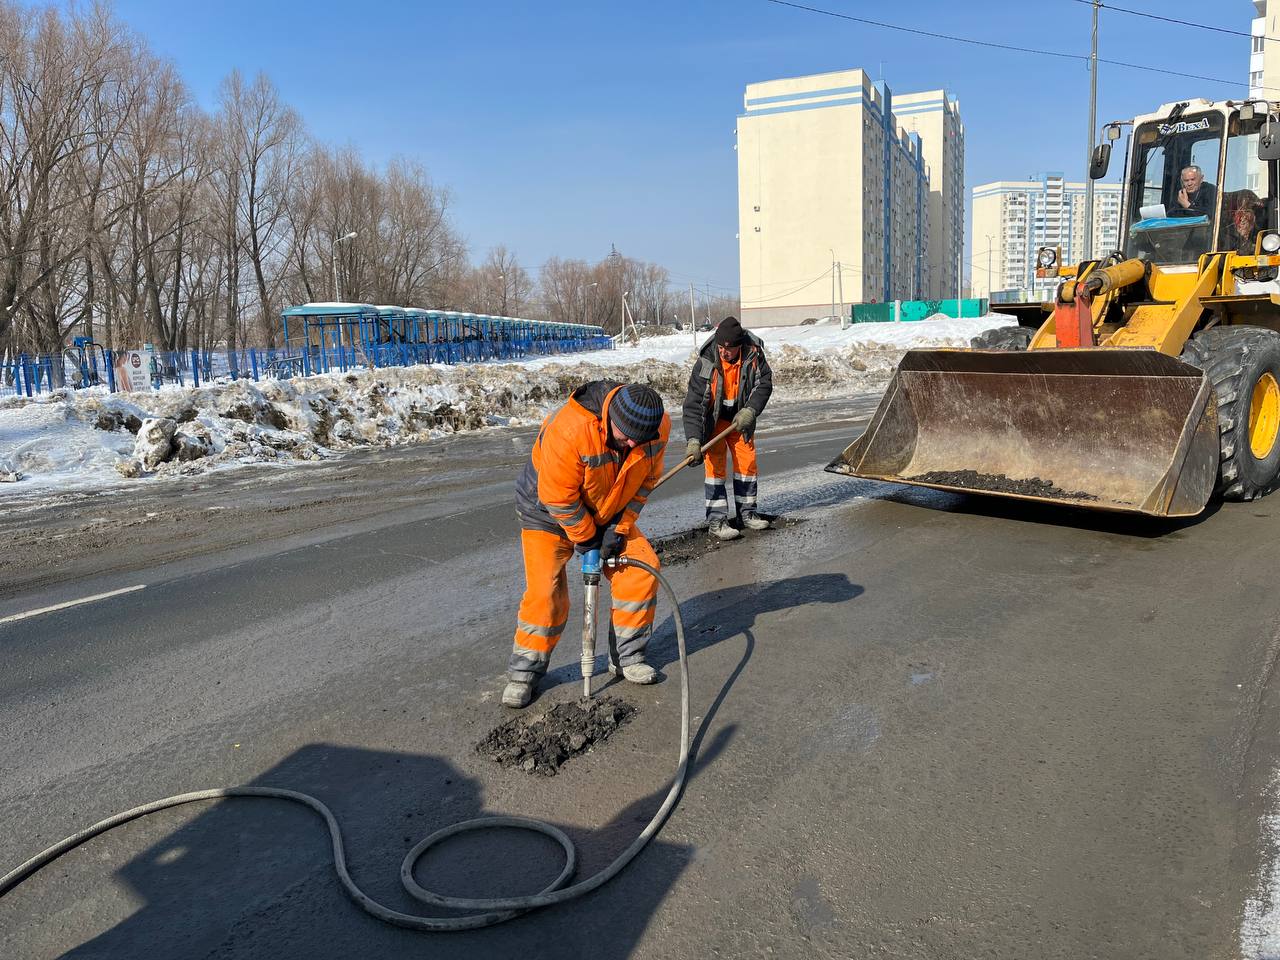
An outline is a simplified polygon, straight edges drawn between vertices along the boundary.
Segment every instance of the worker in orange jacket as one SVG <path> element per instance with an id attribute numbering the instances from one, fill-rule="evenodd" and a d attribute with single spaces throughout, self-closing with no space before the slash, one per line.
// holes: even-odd
<path id="1" fill-rule="evenodd" d="M 612 589 L 609 671 L 637 684 L 655 683 L 658 673 L 645 662 L 645 652 L 655 617 L 657 582 L 651 574 L 637 567 L 610 567 L 606 561 L 622 553 L 658 567 L 658 558 L 635 521 L 660 476 L 671 425 L 659 395 L 647 386 L 595 380 L 576 389 L 564 406 L 546 418 L 515 486 L 526 580 L 502 702 L 508 707 L 522 708 L 532 701 L 539 680 L 546 672 L 550 656 L 566 626 L 569 612 L 568 581 L 565 568 L 572 555 L 598 548 Z"/>
<path id="2" fill-rule="evenodd" d="M 682 414 L 687 442 L 686 453 L 692 466 L 703 461 L 701 446 L 730 427 L 734 428 L 724 443 L 707 453 L 705 463 L 705 502 L 709 533 L 722 540 L 735 540 L 743 534 L 728 521 L 727 457 L 732 456 L 732 490 L 740 523 L 751 530 L 767 529 L 771 523 L 757 512 L 757 461 L 754 437 L 757 419 L 763 412 L 772 392 L 772 372 L 765 356 L 763 341 L 743 328 L 737 319 L 729 315 L 718 326 L 714 336 L 702 348 L 691 372 Z"/>

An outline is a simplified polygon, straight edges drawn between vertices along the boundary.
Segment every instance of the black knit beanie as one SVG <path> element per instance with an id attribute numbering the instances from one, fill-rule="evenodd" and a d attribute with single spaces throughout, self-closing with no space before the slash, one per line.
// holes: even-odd
<path id="1" fill-rule="evenodd" d="M 746 338 L 746 333 L 737 319 L 732 316 L 728 316 L 718 325 L 714 339 L 717 345 L 728 347 L 739 346 Z"/>
<path id="2" fill-rule="evenodd" d="M 638 443 L 644 443 L 657 438 L 664 411 L 663 402 L 657 392 L 647 386 L 636 384 L 629 384 L 622 387 L 615 395 L 609 406 L 609 417 L 624 435 Z"/>

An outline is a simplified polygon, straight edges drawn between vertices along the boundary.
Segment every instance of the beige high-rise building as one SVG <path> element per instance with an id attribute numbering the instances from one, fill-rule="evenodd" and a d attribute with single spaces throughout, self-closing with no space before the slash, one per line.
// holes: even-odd
<path id="1" fill-rule="evenodd" d="M 1049 173 L 1037 180 L 1001 181 L 976 186 L 973 191 L 971 269 L 973 296 L 1009 301 L 1051 299 L 1056 291 L 1058 280 L 1035 278 L 1035 257 L 1040 246 L 1061 248 L 1062 262 L 1070 265 L 1084 259 L 1086 184 L 1066 181 L 1061 173 Z M 1119 239 L 1121 187 L 1119 183 L 1095 183 L 1093 229 L 1095 254 L 1101 256 L 1116 249 Z"/>
<path id="2" fill-rule="evenodd" d="M 965 191 L 964 186 L 964 128 L 960 118 L 958 101 L 949 98 L 943 89 L 896 96 L 893 103 L 894 116 L 904 129 L 919 134 L 929 175 L 929 243 L 920 297 L 930 299 L 955 298 L 958 294 L 960 264 L 964 240 Z"/>
<path id="3" fill-rule="evenodd" d="M 933 182 L 923 135 L 896 117 L 894 96 L 885 83 L 873 83 L 861 69 L 748 84 L 737 126 L 740 276 L 743 321 L 749 325 L 787 324 L 844 311 L 852 303 L 914 298 L 931 294 Z M 956 107 L 939 92 L 904 97 L 919 129 L 952 129 L 961 136 L 950 148 L 964 150 Z M 946 146 L 937 151 L 944 163 L 938 184 L 940 210 L 963 188 L 948 190 L 944 175 L 962 176 L 962 161 L 949 160 Z M 959 203 L 955 229 L 962 233 L 963 202 Z"/>
<path id="4" fill-rule="evenodd" d="M 1280 0 L 1252 0 L 1256 15 L 1251 24 L 1252 41 L 1249 72 L 1250 98 L 1280 101 L 1280 28 Z"/>

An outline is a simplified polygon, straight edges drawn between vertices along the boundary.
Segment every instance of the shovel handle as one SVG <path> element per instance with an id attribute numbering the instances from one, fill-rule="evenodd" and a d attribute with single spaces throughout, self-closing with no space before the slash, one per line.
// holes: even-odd
<path id="1" fill-rule="evenodd" d="M 692 457 L 685 457 L 682 461 L 662 476 L 652 488 L 651 493 L 677 473 L 691 464 Z M 734 431 L 734 427 L 731 425 L 702 446 L 700 451 L 703 456 L 711 449 L 723 440 Z"/>

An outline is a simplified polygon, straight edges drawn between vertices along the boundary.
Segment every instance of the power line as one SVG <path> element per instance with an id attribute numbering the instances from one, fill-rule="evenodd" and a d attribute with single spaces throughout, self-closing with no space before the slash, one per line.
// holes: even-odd
<path id="1" fill-rule="evenodd" d="M 1104 3 L 1098 3 L 1101 8 L 1133 16 L 1184 26 L 1252 39 L 1254 35 L 1249 33 L 1176 18 L 1163 16 L 1116 6 Z M 1074 0 L 1092 7 L 1094 0 Z M 1266 41 L 1275 42 L 1280 39 L 1263 36 Z"/>
<path id="2" fill-rule="evenodd" d="M 1035 49 L 970 38 L 960 37 L 903 26 L 818 8 L 786 0 L 767 0 L 775 4 L 864 24 L 926 37 L 1024 53 L 1030 53 L 1045 56 L 1087 61 L 1089 57 L 1081 55 Z"/>
<path id="3" fill-rule="evenodd" d="M 1092 58 L 1087 55 L 1039 49 L 933 32 L 841 13 L 786 0 L 766 0 L 773 4 L 831 17 L 930 38 L 982 47 L 1063 59 L 1068 59 L 1088 63 Z M 1102 58 L 1098 58 L 1098 63 L 1189 79 L 1247 88 L 1248 84 L 1238 81 L 1193 74 L 1152 66 Z M 1092 0 L 1081 0 L 1090 4 Z"/>
<path id="4" fill-rule="evenodd" d="M 767 303 L 786 298 L 796 293 L 832 276 L 832 268 L 827 268 L 819 275 L 813 279 L 790 291 L 767 298 L 744 298 L 744 302 L 749 302 L 753 304 Z"/>

